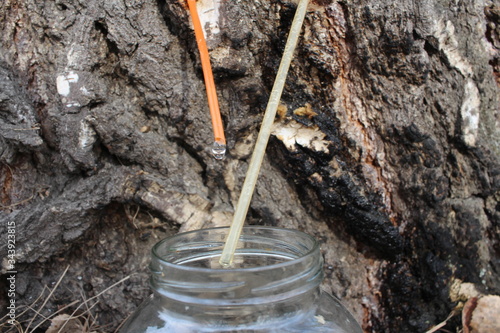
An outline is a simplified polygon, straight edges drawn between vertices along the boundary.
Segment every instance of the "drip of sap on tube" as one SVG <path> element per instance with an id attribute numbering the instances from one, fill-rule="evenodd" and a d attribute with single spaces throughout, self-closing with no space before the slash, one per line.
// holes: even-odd
<path id="1" fill-rule="evenodd" d="M 212 146 L 211 150 L 212 154 L 215 159 L 220 160 L 224 159 L 226 151 L 226 145 L 224 144 L 218 143 L 220 142 L 215 141 Z"/>

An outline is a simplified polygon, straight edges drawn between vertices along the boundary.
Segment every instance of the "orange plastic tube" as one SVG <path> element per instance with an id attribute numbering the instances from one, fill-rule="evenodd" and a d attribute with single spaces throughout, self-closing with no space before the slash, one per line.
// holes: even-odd
<path id="1" fill-rule="evenodd" d="M 224 132 L 217 95 L 213 75 L 208 49 L 198 13 L 196 4 L 196 0 L 187 0 L 189 10 L 191 15 L 200 56 L 206 89 L 207 96 L 210 112 L 215 142 L 219 144 L 226 144 Z"/>

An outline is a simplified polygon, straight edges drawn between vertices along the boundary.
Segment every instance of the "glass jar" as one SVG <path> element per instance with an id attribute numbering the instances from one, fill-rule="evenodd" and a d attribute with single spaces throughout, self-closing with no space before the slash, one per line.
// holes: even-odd
<path id="1" fill-rule="evenodd" d="M 232 268 L 222 268 L 219 262 L 228 228 L 203 229 L 176 235 L 158 242 L 152 249 L 151 284 L 154 294 L 132 315 L 121 329 L 121 333 L 139 333 L 252 332 L 301 332 L 363 333 L 360 326 L 338 300 L 320 289 L 320 283 L 323 279 L 322 260 L 318 244 L 314 238 L 300 231 L 281 228 L 252 226 L 244 228 L 234 258 Z"/>

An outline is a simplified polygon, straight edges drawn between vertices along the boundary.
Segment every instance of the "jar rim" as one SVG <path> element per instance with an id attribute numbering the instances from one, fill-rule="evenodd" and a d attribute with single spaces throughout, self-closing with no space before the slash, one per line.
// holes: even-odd
<path id="1" fill-rule="evenodd" d="M 252 230 L 259 231 L 270 231 L 284 233 L 290 235 L 300 236 L 304 241 L 309 242 L 310 246 L 302 253 L 296 257 L 283 262 L 268 264 L 262 266 L 242 267 L 215 268 L 191 266 L 180 263 L 175 263 L 165 259 L 165 256 L 159 253 L 159 250 L 167 243 L 177 239 L 203 232 L 218 231 L 227 230 L 229 233 L 229 227 L 217 227 L 194 230 L 173 235 L 166 238 L 160 241 L 154 245 L 151 251 L 154 260 L 158 260 L 162 266 L 171 267 L 176 269 L 180 269 L 194 273 L 219 272 L 231 272 L 235 273 L 252 272 L 268 269 L 278 269 L 294 265 L 311 257 L 316 255 L 320 246 L 318 240 L 312 236 L 306 233 L 296 229 L 267 226 L 244 226 L 241 236 L 251 235 Z M 284 236 L 281 241 L 285 241 Z"/>

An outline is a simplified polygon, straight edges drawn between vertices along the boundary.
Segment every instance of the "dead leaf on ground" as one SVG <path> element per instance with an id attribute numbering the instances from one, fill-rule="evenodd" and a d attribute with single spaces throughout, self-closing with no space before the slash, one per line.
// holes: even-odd
<path id="1" fill-rule="evenodd" d="M 494 295 L 489 295 L 478 298 L 472 298 L 468 300 L 463 309 L 462 318 L 464 333 L 496 333 L 500 332 L 500 296 Z"/>
<path id="2" fill-rule="evenodd" d="M 82 324 L 79 319 L 72 317 L 67 314 L 61 314 L 51 319 L 51 326 L 47 329 L 46 333 L 67 333 L 84 332 L 84 328 Z M 61 330 L 59 329 L 64 328 Z"/>

